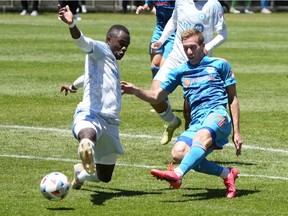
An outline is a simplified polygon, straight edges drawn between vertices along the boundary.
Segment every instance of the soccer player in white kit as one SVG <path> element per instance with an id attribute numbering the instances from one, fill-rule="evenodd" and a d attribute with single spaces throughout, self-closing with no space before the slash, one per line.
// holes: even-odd
<path id="1" fill-rule="evenodd" d="M 217 0 L 176 0 L 175 4 L 175 8 L 171 18 L 166 25 L 161 38 L 156 42 L 151 45 L 153 50 L 157 50 L 176 29 L 176 34 L 173 49 L 155 77 L 150 88 L 152 90 L 158 88 L 162 82 L 163 82 L 167 79 L 167 75 L 169 71 L 187 60 L 181 41 L 181 34 L 185 29 L 194 28 L 199 30 L 203 33 L 205 40 L 204 54 L 211 56 L 212 54 L 212 49 L 223 43 L 227 38 L 226 24 L 225 24 L 223 8 Z M 166 144 L 171 141 L 174 132 L 181 124 L 181 120 L 174 115 L 170 106 L 165 100 L 158 104 L 150 104 L 156 111 L 162 119 L 168 123 L 168 125 L 163 134 L 161 144 Z M 184 108 L 184 114 L 186 121 L 185 127 L 187 128 L 190 118 L 190 111 L 186 108 L 186 112 Z M 214 31 L 217 34 L 214 38 Z"/>
<path id="2" fill-rule="evenodd" d="M 117 60 L 121 60 L 125 54 L 130 43 L 130 34 L 127 28 L 121 25 L 113 25 L 108 31 L 106 37 L 106 42 L 96 41 L 84 36 L 73 22 L 73 15 L 68 6 L 61 8 L 59 4 L 59 18 L 69 26 L 70 33 L 77 46 L 86 53 L 85 68 L 83 90 L 83 99 L 76 108 L 72 130 L 74 136 L 79 142 L 78 153 L 83 163 L 74 165 L 74 179 L 72 182 L 72 188 L 76 189 L 80 189 L 85 180 L 97 182 L 108 182 L 111 180 L 118 154 L 123 154 L 123 150 L 119 138 L 119 115 L 121 108 L 120 72 Z"/>

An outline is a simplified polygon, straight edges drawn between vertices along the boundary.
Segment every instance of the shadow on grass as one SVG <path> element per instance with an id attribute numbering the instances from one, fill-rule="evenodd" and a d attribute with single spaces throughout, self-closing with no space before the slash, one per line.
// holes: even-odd
<path id="1" fill-rule="evenodd" d="M 182 114 L 183 110 L 184 109 L 172 109 L 172 112 L 181 112 Z"/>
<path id="2" fill-rule="evenodd" d="M 256 163 L 247 162 L 231 161 L 224 161 L 208 160 L 210 161 L 217 164 L 221 166 L 231 166 L 233 164 L 241 166 L 254 166 L 258 164 Z M 174 162 L 172 163 L 176 166 L 180 165 L 178 164 L 180 163 Z M 238 167 L 236 166 L 234 167 L 238 169 Z M 169 163 L 164 163 L 167 164 Z"/>
<path id="3" fill-rule="evenodd" d="M 182 188 L 182 189 L 191 191 L 191 193 L 187 194 L 183 194 L 183 199 L 179 200 L 165 200 L 161 202 L 181 202 L 198 201 L 203 200 L 216 199 L 223 198 L 227 199 L 225 196 L 225 189 L 216 189 L 198 188 Z M 238 189 L 237 191 L 236 198 L 239 197 L 246 196 L 251 194 L 258 193 L 261 191 L 259 190 L 244 190 Z M 199 191 L 200 189 L 200 193 Z"/>
<path id="4" fill-rule="evenodd" d="M 67 211 L 76 210 L 73 208 L 62 207 L 59 207 L 55 208 L 46 208 L 47 210 L 56 211 Z"/>
<path id="5" fill-rule="evenodd" d="M 127 197 L 140 196 L 150 194 L 148 195 L 155 194 L 162 194 L 159 192 L 149 192 L 130 190 L 125 190 L 114 188 L 106 188 L 98 186 L 95 186 L 98 188 L 94 190 L 86 189 L 81 189 L 87 191 L 93 192 L 95 193 L 91 195 L 91 202 L 95 205 L 104 205 L 104 204 L 106 201 L 116 197 Z"/>

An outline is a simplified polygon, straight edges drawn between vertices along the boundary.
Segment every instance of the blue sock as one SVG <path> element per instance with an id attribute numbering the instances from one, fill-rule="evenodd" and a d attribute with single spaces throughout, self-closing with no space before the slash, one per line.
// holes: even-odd
<path id="1" fill-rule="evenodd" d="M 177 167 L 180 168 L 182 170 L 184 175 L 189 171 L 199 164 L 205 157 L 206 156 L 205 151 L 203 148 L 199 147 L 199 142 L 198 144 L 197 142 L 198 146 L 197 145 L 193 147 L 194 142 L 192 145 L 192 147 L 189 152 L 185 155 L 181 162 L 181 164 Z"/>
<path id="2" fill-rule="evenodd" d="M 224 168 L 223 167 L 216 164 L 210 161 L 209 161 L 205 158 L 198 164 L 200 165 L 196 166 L 193 168 L 195 171 L 207 174 L 217 176 L 219 177 L 221 174 Z"/>

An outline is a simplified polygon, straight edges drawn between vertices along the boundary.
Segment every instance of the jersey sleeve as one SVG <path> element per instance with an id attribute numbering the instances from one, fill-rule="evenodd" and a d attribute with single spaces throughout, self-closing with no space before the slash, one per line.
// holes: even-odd
<path id="1" fill-rule="evenodd" d="M 171 93 L 176 89 L 178 85 L 181 85 L 180 72 L 181 71 L 177 69 L 180 67 L 173 69 L 169 72 L 166 80 L 160 84 L 160 87 L 165 90 Z"/>
<path id="2" fill-rule="evenodd" d="M 81 34 L 80 38 L 76 39 L 75 42 L 78 47 L 84 52 L 87 54 L 91 54 L 93 53 L 92 57 L 96 59 L 101 59 L 105 57 L 105 54 L 106 56 L 108 52 L 107 49 L 107 44 L 103 42 L 99 41 L 96 41 L 90 38 L 86 37 L 81 33 Z"/>
<path id="3" fill-rule="evenodd" d="M 232 85 L 237 83 L 237 82 L 231 67 L 229 63 L 226 61 L 224 59 L 221 65 L 220 72 L 221 79 L 223 80 L 225 88 L 226 87 Z"/>
<path id="4" fill-rule="evenodd" d="M 213 16 L 214 31 L 215 31 L 217 35 L 209 42 L 205 45 L 205 49 L 208 51 L 209 51 L 225 42 L 227 39 L 227 31 L 226 24 L 225 22 L 223 9 L 221 5 L 218 1 L 215 1 L 215 6 L 213 10 Z"/>

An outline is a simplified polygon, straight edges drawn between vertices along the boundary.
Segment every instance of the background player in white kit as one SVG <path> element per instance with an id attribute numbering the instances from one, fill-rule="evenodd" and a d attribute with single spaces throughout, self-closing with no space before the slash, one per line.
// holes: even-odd
<path id="1" fill-rule="evenodd" d="M 74 179 L 72 182 L 72 188 L 76 189 L 80 189 L 85 180 L 97 182 L 108 182 L 111 180 L 117 158 L 117 154 L 123 154 L 123 150 L 119 138 L 119 115 L 121 107 L 120 71 L 117 60 L 121 60 L 127 50 L 130 43 L 130 34 L 127 28 L 121 25 L 113 25 L 108 31 L 106 37 L 106 42 L 96 41 L 84 36 L 73 22 L 73 15 L 68 6 L 60 8 L 59 4 L 59 18 L 69 26 L 70 33 L 77 46 L 86 53 L 84 80 L 83 89 L 83 100 L 79 104 L 75 112 L 72 131 L 75 138 L 79 140 L 79 145 L 78 152 L 83 164 L 76 164 L 74 167 Z"/>
<path id="2" fill-rule="evenodd" d="M 150 88 L 152 90 L 158 88 L 162 82 L 166 80 L 169 71 L 187 60 L 186 56 L 181 43 L 181 34 L 185 29 L 194 28 L 199 30 L 203 33 L 205 40 L 205 46 L 204 53 L 210 56 L 212 55 L 212 49 L 223 43 L 227 38 L 226 26 L 223 14 L 224 14 L 221 4 L 216 0 L 176 0 L 175 4 L 175 8 L 171 18 L 166 25 L 161 38 L 150 46 L 155 50 L 161 46 L 172 33 L 176 30 L 176 34 L 173 49 L 155 77 Z M 174 115 L 170 106 L 165 100 L 158 104 L 150 104 L 156 111 L 162 119 L 168 123 L 168 125 L 163 134 L 161 144 L 166 144 L 171 141 L 174 132 L 181 124 L 181 120 Z M 190 121 L 190 110 L 186 106 L 186 112 L 184 108 L 184 114 L 186 122 L 185 128 L 187 128 Z M 214 38 L 214 31 L 217 34 Z"/>

